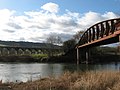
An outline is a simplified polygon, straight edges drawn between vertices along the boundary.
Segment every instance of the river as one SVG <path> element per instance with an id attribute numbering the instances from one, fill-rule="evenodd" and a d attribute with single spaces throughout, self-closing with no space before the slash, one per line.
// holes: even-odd
<path id="1" fill-rule="evenodd" d="M 25 82 L 29 80 L 36 80 L 40 78 L 43 78 L 49 76 L 53 76 L 53 75 L 57 77 L 58 76 L 59 76 L 65 72 L 66 71 L 78 71 L 99 70 L 118 70 L 116 71 L 120 70 L 120 62 L 118 63 L 113 63 L 105 64 L 89 65 L 81 64 L 77 66 L 76 64 L 47 64 L 41 63 L 43 64 L 39 63 L 28 63 L 30 64 L 22 63 L 0 63 L 0 80 L 2 80 L 2 82 L 21 82 L 21 81 Z"/>

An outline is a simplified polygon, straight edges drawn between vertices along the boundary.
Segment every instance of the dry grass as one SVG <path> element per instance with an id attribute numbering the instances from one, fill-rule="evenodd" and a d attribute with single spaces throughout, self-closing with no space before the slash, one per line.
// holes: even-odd
<path id="1" fill-rule="evenodd" d="M 116 71 L 90 71 L 86 72 L 73 72 L 75 73 L 66 72 L 58 78 L 57 79 L 53 77 L 45 78 L 35 81 L 31 82 L 24 83 L 20 83 L 16 84 L 14 83 L 8 84 L 11 86 L 12 90 L 120 90 L 120 72 Z"/>

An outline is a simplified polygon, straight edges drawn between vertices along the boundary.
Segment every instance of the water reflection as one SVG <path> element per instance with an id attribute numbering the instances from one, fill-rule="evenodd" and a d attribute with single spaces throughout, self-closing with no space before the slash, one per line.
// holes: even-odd
<path id="1" fill-rule="evenodd" d="M 57 77 L 58 76 L 65 72 L 66 71 L 82 71 L 97 70 L 118 70 L 116 71 L 120 70 L 120 63 L 114 63 L 106 64 L 90 65 L 82 64 L 78 65 L 74 64 L 41 64 L 37 63 L 25 64 L 14 64 L 8 63 L 10 64 L 1 63 L 0 66 L 0 80 L 2 80 L 4 82 L 16 82 L 17 79 L 17 83 L 19 81 L 25 81 L 23 82 L 30 80 L 35 80 L 42 77 L 53 76 L 53 75 Z"/>

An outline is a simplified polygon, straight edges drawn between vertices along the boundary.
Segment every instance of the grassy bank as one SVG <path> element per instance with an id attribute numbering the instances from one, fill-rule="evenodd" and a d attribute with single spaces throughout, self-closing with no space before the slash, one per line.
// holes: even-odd
<path id="1" fill-rule="evenodd" d="M 7 84 L 11 89 L 9 90 L 120 90 L 120 72 L 116 71 L 90 71 L 86 72 L 73 72 L 75 73 L 65 72 L 64 74 L 57 78 L 52 77 L 44 78 L 41 79 L 36 81 L 23 83 L 11 83 Z M 0 85 L 1 87 L 2 85 L 2 84 Z"/>
<path id="2" fill-rule="evenodd" d="M 48 58 L 48 55 L 46 54 L 35 54 L 31 55 L 32 58 L 36 60 L 38 61 L 36 62 L 46 62 Z"/>
<path id="3" fill-rule="evenodd" d="M 15 55 L 7 56 L 9 55 L 4 56 L 0 56 L 0 62 L 23 62 L 27 63 L 36 62 L 41 62 L 45 61 L 43 62 L 47 61 L 48 57 L 48 55 L 46 54 L 34 54 L 32 55 Z"/>
<path id="4" fill-rule="evenodd" d="M 26 63 L 30 63 L 34 62 L 43 63 L 76 63 L 76 54 L 71 53 L 67 53 L 69 54 L 54 56 L 50 56 L 47 54 L 40 54 L 24 55 L 16 55 L 6 56 L 8 55 L 4 56 L 0 56 L 0 62 L 11 62 Z M 97 64 L 104 63 L 102 64 L 106 63 L 115 62 L 120 62 L 120 55 L 113 55 L 105 54 L 103 55 L 91 55 L 88 61 L 89 61 L 89 64 Z M 80 58 L 80 63 L 85 63 L 85 58 Z"/>
<path id="5" fill-rule="evenodd" d="M 30 55 L 16 55 L 6 56 L 8 55 L 4 56 L 0 56 L 0 62 L 13 62 L 28 63 L 36 62 L 41 63 L 72 63 L 76 62 L 76 58 L 75 60 L 74 57 L 69 55 L 65 56 L 66 55 L 56 56 L 50 56 L 47 54 L 34 54 Z"/>

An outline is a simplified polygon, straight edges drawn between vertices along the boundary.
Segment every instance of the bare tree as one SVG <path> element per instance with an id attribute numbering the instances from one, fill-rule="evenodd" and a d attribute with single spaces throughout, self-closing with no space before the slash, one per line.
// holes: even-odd
<path id="1" fill-rule="evenodd" d="M 60 36 L 57 36 L 56 39 L 56 44 L 60 45 L 61 43 L 62 45 L 62 40 Z"/>
<path id="2" fill-rule="evenodd" d="M 55 42 L 55 36 L 53 35 L 49 35 L 47 39 L 46 40 L 47 44 L 48 43 L 54 44 Z"/>
<path id="3" fill-rule="evenodd" d="M 47 43 L 55 44 L 58 45 L 62 44 L 62 40 L 61 37 L 54 34 L 50 34 L 47 39 L 47 41 L 46 39 Z"/>
<path id="4" fill-rule="evenodd" d="M 78 31 L 74 36 L 73 34 L 73 38 L 77 41 L 75 42 L 78 42 L 84 32 L 85 31 Z"/>

